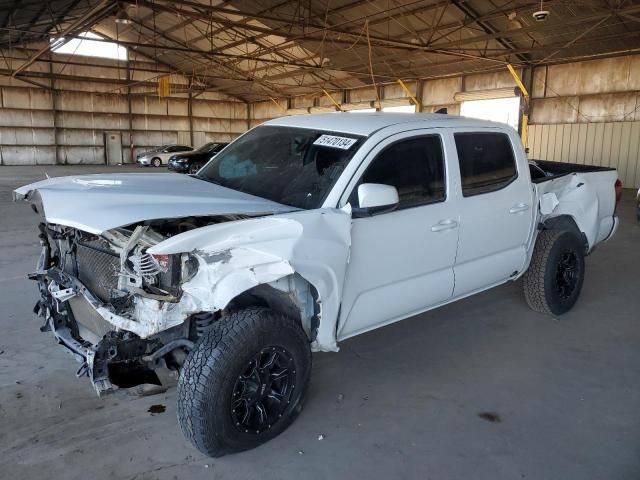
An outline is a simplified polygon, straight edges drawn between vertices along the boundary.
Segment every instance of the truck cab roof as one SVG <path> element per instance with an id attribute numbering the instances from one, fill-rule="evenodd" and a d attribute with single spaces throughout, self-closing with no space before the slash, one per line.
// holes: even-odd
<path id="1" fill-rule="evenodd" d="M 384 128 L 401 124 L 416 124 L 423 124 L 420 126 L 443 127 L 478 128 L 496 127 L 507 128 L 505 124 L 488 121 L 445 114 L 427 113 L 402 113 L 370 112 L 356 113 L 336 112 L 332 113 L 288 116 L 275 119 L 265 122 L 264 125 L 284 126 L 342 132 L 356 135 L 369 136 Z"/>

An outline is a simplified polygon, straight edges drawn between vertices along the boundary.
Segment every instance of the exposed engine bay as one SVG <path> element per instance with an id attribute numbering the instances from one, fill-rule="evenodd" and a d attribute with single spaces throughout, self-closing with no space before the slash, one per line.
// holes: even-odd
<path id="1" fill-rule="evenodd" d="M 42 251 L 37 270 L 30 278 L 38 281 L 41 297 L 34 310 L 46 321 L 41 330 L 52 330 L 59 342 L 70 348 L 82 364 L 77 375 L 89 375 L 99 394 L 121 387 L 125 388 L 143 383 L 160 384 L 154 369 L 162 367 L 177 371 L 195 341 L 210 327 L 219 315 L 209 312 L 183 312 L 182 318 L 174 318 L 175 325 L 157 321 L 147 324 L 140 322 L 140 318 L 159 319 L 147 313 L 162 311 L 178 305 L 183 294 L 181 286 L 198 272 L 198 260 L 193 254 L 151 255 L 147 249 L 175 235 L 205 226 L 247 217 L 235 216 L 194 217 L 163 221 L 146 222 L 112 230 L 96 235 L 66 226 L 42 223 L 39 226 Z"/>
<path id="2" fill-rule="evenodd" d="M 26 200 L 43 219 L 39 227 L 42 250 L 36 271 L 29 277 L 38 282 L 40 298 L 34 310 L 45 320 L 42 330 L 52 330 L 58 342 L 67 347 L 81 363 L 78 375 L 88 375 L 99 394 L 144 383 L 159 383 L 165 372 L 177 372 L 197 341 L 225 315 L 248 306 L 263 306 L 299 321 L 314 351 L 337 351 L 337 322 L 351 239 L 351 214 L 349 209 L 302 210 L 186 176 L 167 174 L 105 174 L 88 176 L 50 178 L 15 190 L 14 200 Z"/>

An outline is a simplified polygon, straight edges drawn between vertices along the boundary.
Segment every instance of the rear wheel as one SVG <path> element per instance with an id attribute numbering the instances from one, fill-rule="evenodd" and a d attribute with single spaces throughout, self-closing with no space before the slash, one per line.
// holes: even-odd
<path id="1" fill-rule="evenodd" d="M 292 423 L 301 410 L 311 373 L 311 356 L 309 342 L 298 321 L 261 307 L 252 307 L 235 312 L 222 319 L 203 336 L 188 357 L 181 371 L 178 386 L 178 419 L 184 435 L 203 453 L 215 457 L 256 447 L 281 433 Z"/>
<path id="2" fill-rule="evenodd" d="M 555 315 L 560 315 L 570 310 L 578 299 L 583 283 L 585 270 L 584 253 L 584 248 L 581 242 L 573 232 L 558 230 L 544 230 L 539 233 L 534 250 L 530 266 L 523 278 L 524 290 L 526 301 L 533 310 L 543 313 Z"/>
<path id="3" fill-rule="evenodd" d="M 156 167 L 160 167 L 162 163 L 161 159 L 157 157 L 155 158 L 153 158 L 151 162 L 152 166 Z"/>

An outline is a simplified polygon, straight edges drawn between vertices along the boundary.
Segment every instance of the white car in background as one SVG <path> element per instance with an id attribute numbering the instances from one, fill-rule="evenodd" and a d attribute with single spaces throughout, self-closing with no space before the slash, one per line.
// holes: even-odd
<path id="1" fill-rule="evenodd" d="M 138 154 L 136 161 L 139 164 L 145 166 L 150 166 L 159 167 L 164 164 L 167 165 L 169 157 L 177 153 L 194 151 L 194 148 L 190 146 L 170 144 L 162 146 L 154 150 L 146 151 Z"/>

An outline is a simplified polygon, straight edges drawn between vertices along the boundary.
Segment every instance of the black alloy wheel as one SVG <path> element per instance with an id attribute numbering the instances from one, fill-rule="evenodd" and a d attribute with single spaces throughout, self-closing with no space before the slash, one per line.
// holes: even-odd
<path id="1" fill-rule="evenodd" d="M 282 416 L 290 402 L 296 386 L 296 370 L 292 355 L 284 348 L 277 346 L 270 346 L 260 351 L 249 363 L 245 371 L 238 377 L 233 390 L 231 406 L 231 414 L 236 428 L 246 433 L 259 433 L 272 427 Z"/>
<path id="2" fill-rule="evenodd" d="M 311 374 L 311 358 L 310 341 L 299 320 L 264 307 L 254 306 L 230 312 L 217 321 L 200 337 L 181 368 L 177 391 L 178 417 L 183 434 L 202 452 L 215 457 L 256 447 L 283 432 L 301 412 Z"/>
<path id="3" fill-rule="evenodd" d="M 577 272 L 577 266 L 578 260 L 575 252 L 571 251 L 566 251 L 561 254 L 557 265 L 556 274 L 556 289 L 559 296 L 564 299 L 569 299 L 576 287 L 578 279 Z"/>
<path id="4" fill-rule="evenodd" d="M 532 309 L 538 312 L 553 315 L 561 315 L 569 311 L 577 301 L 583 284 L 585 272 L 585 263 L 584 256 L 586 249 L 585 245 L 580 237 L 571 231 L 549 229 L 539 232 L 529 267 L 523 277 L 523 285 L 526 301 Z"/>

